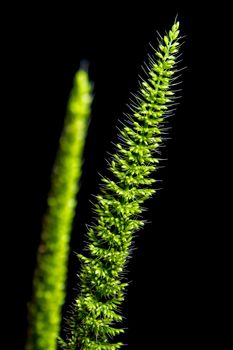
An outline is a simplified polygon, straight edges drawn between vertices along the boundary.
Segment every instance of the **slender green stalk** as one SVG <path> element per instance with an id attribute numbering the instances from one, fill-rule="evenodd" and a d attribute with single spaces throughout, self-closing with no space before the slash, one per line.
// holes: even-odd
<path id="1" fill-rule="evenodd" d="M 65 283 L 66 277 L 70 235 L 76 204 L 76 196 L 78 189 L 78 183 L 81 173 L 82 157 L 84 144 L 86 136 L 90 113 L 91 95 L 91 86 L 89 82 L 87 72 L 83 70 L 79 70 L 75 76 L 73 87 L 68 104 L 63 133 L 61 137 L 59 150 L 56 158 L 51 180 L 51 190 L 49 194 L 47 212 L 44 218 L 42 232 L 42 237 L 38 252 L 37 263 L 33 284 L 34 290 L 33 299 L 29 306 L 29 330 L 26 348 L 28 350 L 56 350 L 61 318 L 61 308 L 63 304 L 65 295 Z"/>
<path id="2" fill-rule="evenodd" d="M 73 315 L 68 322 L 68 332 L 66 341 L 61 341 L 62 349 L 73 350 L 113 350 L 118 349 L 122 346 L 122 342 L 114 342 L 113 337 L 125 331 L 117 324 L 123 319 L 118 309 L 124 299 L 124 295 L 128 282 L 122 277 L 129 255 L 130 248 L 134 233 L 145 225 L 140 215 L 143 211 L 142 203 L 156 192 L 151 186 L 156 180 L 152 177 L 152 173 L 157 169 L 159 161 L 158 150 L 163 140 L 165 118 L 172 113 L 175 98 L 174 93 L 171 89 L 176 73 L 176 60 L 179 47 L 179 22 L 175 22 L 168 34 L 161 38 L 158 49 L 150 60 L 147 75 L 147 80 L 141 82 L 139 93 L 135 98 L 135 102 L 131 106 L 131 111 L 120 133 L 119 142 L 116 146 L 116 150 L 109 163 L 110 178 L 103 177 L 99 195 L 95 207 L 95 221 L 93 225 L 89 226 L 87 234 L 88 240 L 85 255 L 80 254 L 81 265 L 79 294 L 75 302 Z"/>

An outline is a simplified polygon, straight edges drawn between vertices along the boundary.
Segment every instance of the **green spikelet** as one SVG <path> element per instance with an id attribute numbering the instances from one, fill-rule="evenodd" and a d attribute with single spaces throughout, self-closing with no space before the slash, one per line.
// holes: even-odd
<path id="1" fill-rule="evenodd" d="M 150 186 L 156 181 L 151 176 L 158 166 L 159 160 L 156 154 L 162 141 L 164 119 L 170 114 L 174 99 L 171 87 L 174 77 L 177 55 L 179 47 L 178 37 L 179 33 L 179 22 L 175 22 L 168 34 L 160 41 L 158 50 L 154 52 L 154 57 L 150 59 L 150 66 L 148 70 L 148 80 L 141 83 L 141 87 L 138 95 L 135 99 L 135 103 L 131 108 L 132 112 L 120 133 L 119 142 L 116 146 L 116 151 L 109 164 L 110 178 L 103 178 L 100 192 L 95 205 L 96 223 L 87 229 L 88 242 L 85 255 L 80 255 L 81 265 L 79 294 L 74 307 L 74 313 L 69 323 L 69 331 L 67 343 L 62 344 L 63 348 L 71 350 L 115 350 L 121 348 L 122 342 L 115 342 L 111 339 L 125 331 L 117 325 L 123 320 L 118 308 L 123 301 L 127 285 L 122 276 L 127 260 L 134 233 L 145 225 L 140 216 L 143 210 L 141 205 L 156 191 Z"/>
<path id="2" fill-rule="evenodd" d="M 29 330 L 26 348 L 28 350 L 55 350 L 57 347 L 57 339 L 59 331 L 61 316 L 61 308 L 64 301 L 65 291 L 65 282 L 67 270 L 67 261 L 69 249 L 69 243 L 72 221 L 75 211 L 76 202 L 75 198 L 78 190 L 78 181 L 81 173 L 82 155 L 90 115 L 91 91 L 91 87 L 88 78 L 87 72 L 83 70 L 79 70 L 75 75 L 74 84 L 68 104 L 64 128 L 60 142 L 60 147 L 56 159 L 51 180 L 51 190 L 48 199 L 48 208 L 43 222 L 42 239 L 38 252 L 37 265 L 34 277 L 33 288 L 34 288 L 33 299 L 29 306 Z"/>

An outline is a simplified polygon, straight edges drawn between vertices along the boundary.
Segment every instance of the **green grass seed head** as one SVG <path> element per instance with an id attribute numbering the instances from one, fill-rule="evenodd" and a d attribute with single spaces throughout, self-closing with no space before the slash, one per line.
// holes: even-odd
<path id="1" fill-rule="evenodd" d="M 143 210 L 142 203 L 156 192 L 152 186 L 155 181 L 152 177 L 152 173 L 156 170 L 160 161 L 158 157 L 158 151 L 166 132 L 164 128 L 165 119 L 169 116 L 173 108 L 176 95 L 172 89 L 172 85 L 175 79 L 177 55 L 179 51 L 179 22 L 175 21 L 170 31 L 160 40 L 158 48 L 150 58 L 147 73 L 148 79 L 141 82 L 139 91 L 130 107 L 130 115 L 124 122 L 124 126 L 120 132 L 119 140 L 109 165 L 109 177 L 102 177 L 100 191 L 94 209 L 96 217 L 94 225 L 88 229 L 87 234 L 89 241 L 86 247 L 86 253 L 79 255 L 81 263 L 79 294 L 75 303 L 73 314 L 68 324 L 67 342 L 64 349 L 101 350 L 115 350 L 121 348 L 122 342 L 114 342 L 115 337 L 125 331 L 121 326 L 122 316 L 119 309 L 123 301 L 127 282 L 123 276 L 124 271 L 129 255 L 134 233 L 144 225 L 141 215 Z"/>

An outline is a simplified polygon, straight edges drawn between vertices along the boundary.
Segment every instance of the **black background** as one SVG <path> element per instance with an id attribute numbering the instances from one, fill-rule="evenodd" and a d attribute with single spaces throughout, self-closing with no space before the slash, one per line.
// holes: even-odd
<path id="1" fill-rule="evenodd" d="M 77 280 L 75 276 L 78 269 L 78 262 L 73 252 L 82 250 L 85 224 L 91 221 L 91 195 L 98 192 L 99 173 L 104 174 L 108 151 L 114 150 L 111 142 L 116 136 L 116 124 L 126 110 L 130 91 L 135 92 L 137 88 L 137 75 L 142 73 L 141 66 L 150 51 L 149 42 L 156 46 L 156 29 L 162 34 L 172 25 L 177 12 L 181 23 L 181 33 L 186 36 L 181 67 L 187 66 L 182 77 L 182 97 L 175 116 L 170 119 L 170 138 L 162 155 L 164 168 L 157 172 L 157 177 L 163 181 L 156 196 L 147 202 L 145 217 L 148 223 L 135 239 L 135 251 L 128 267 L 130 284 L 124 310 L 127 319 L 124 324 L 128 329 L 123 337 L 128 349 L 164 349 L 174 346 L 184 349 L 223 342 L 218 313 L 221 307 L 217 302 L 216 291 L 220 282 L 216 282 L 215 277 L 218 272 L 218 256 L 221 252 L 215 249 L 217 239 L 210 226 L 211 216 L 208 212 L 207 205 L 211 180 L 205 170 L 211 165 L 210 151 L 212 144 L 210 140 L 211 129 L 210 122 L 215 117 L 209 111 L 210 100 L 216 95 L 206 92 L 215 89 L 208 80 L 212 72 L 207 57 L 211 46 L 206 39 L 211 37 L 214 23 L 219 17 L 212 5 L 207 10 L 195 2 L 183 5 L 160 1 L 136 3 L 126 3 L 110 2 L 96 6 L 78 1 L 74 4 L 66 2 L 51 9 L 38 7 L 21 9 L 20 17 L 15 13 L 17 20 L 12 28 L 10 44 L 11 53 L 10 107 L 16 107 L 17 115 L 13 115 L 14 125 L 13 131 L 14 143 L 10 150 L 13 169 L 11 187 L 15 196 L 10 198 L 11 219 L 7 227 L 13 227 L 9 237 L 7 265 L 7 291 L 14 292 L 10 304 L 13 310 L 13 323 L 11 312 L 10 339 L 10 348 L 19 350 L 23 349 L 26 335 L 26 305 L 29 300 L 37 246 L 39 241 L 42 217 L 45 209 L 51 171 L 64 118 L 67 99 L 72 85 L 72 78 L 82 59 L 89 61 L 89 70 L 95 93 L 92 112 L 92 119 L 86 144 L 81 188 L 78 198 L 78 207 L 72 235 L 68 285 L 68 302 L 74 297 Z"/>

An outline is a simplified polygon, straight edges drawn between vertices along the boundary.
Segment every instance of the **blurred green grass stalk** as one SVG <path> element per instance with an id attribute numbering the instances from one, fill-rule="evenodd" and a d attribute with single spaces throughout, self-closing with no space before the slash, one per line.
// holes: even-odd
<path id="1" fill-rule="evenodd" d="M 72 227 L 72 221 L 75 213 L 76 201 L 76 195 L 79 188 L 78 181 L 81 175 L 82 157 L 84 145 L 90 118 L 90 107 L 92 99 L 91 94 L 91 85 L 89 81 L 87 72 L 81 68 L 75 75 L 73 87 L 69 98 L 63 132 L 60 140 L 60 144 L 52 174 L 51 181 L 51 189 L 48 198 L 48 207 L 43 222 L 41 242 L 38 250 L 37 265 L 35 272 L 33 284 L 33 298 L 29 305 L 29 326 L 26 350 L 55 350 L 57 347 L 57 339 L 60 331 L 61 315 L 61 310 L 65 297 L 65 291 L 70 235 Z"/>

